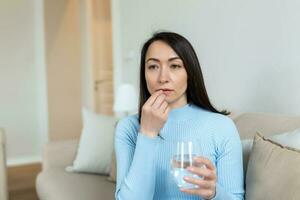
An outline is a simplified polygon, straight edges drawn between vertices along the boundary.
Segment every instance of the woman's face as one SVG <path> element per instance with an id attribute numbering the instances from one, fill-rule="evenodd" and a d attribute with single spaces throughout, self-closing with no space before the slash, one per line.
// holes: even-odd
<path id="1" fill-rule="evenodd" d="M 171 108 L 181 107 L 187 103 L 186 93 L 187 85 L 187 73 L 184 66 L 182 61 L 172 48 L 167 44 L 162 41 L 154 41 L 149 47 L 146 54 L 145 63 L 145 77 L 147 85 L 148 90 L 151 95 L 158 90 L 162 90 L 166 97 L 167 102 Z"/>

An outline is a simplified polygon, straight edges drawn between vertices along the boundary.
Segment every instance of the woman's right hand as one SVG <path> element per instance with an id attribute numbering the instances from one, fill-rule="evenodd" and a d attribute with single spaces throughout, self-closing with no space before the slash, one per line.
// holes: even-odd
<path id="1" fill-rule="evenodd" d="M 144 105 L 143 104 L 141 115 L 141 125 L 140 132 L 150 137 L 154 137 L 158 135 L 161 128 L 162 128 L 168 117 L 168 114 L 170 109 L 167 102 L 165 101 L 166 95 L 160 90 L 151 95 Z"/>

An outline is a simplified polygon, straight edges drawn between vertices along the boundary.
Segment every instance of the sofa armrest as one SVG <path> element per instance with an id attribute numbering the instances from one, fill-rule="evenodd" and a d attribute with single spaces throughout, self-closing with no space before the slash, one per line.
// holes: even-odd
<path id="1" fill-rule="evenodd" d="M 5 144 L 4 130 L 0 128 L 0 200 L 6 200 L 8 199 L 7 188 L 7 184 L 6 167 L 6 161 Z"/>
<path id="2" fill-rule="evenodd" d="M 44 171 L 45 170 L 49 168 L 58 167 L 64 168 L 69 165 L 72 165 L 76 155 L 78 146 L 79 140 L 64 140 L 62 141 L 53 141 L 46 144 L 45 145 L 43 151 L 42 167 Z"/>

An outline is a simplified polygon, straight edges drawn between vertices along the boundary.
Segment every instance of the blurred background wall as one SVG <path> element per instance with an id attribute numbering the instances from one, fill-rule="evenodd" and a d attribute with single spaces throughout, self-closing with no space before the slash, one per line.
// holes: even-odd
<path id="1" fill-rule="evenodd" d="M 82 100 L 81 89 L 81 56 L 80 15 L 79 1 L 75 0 L 44 0 L 44 21 L 45 43 L 45 56 L 47 80 L 48 107 L 49 139 L 52 140 L 57 140 L 75 138 L 80 135 L 82 125 L 81 118 L 81 104 Z"/>
<path id="2" fill-rule="evenodd" d="M 209 95 L 213 103 L 220 109 L 224 108 L 235 111 L 266 112 L 300 115 L 300 81 L 298 77 L 300 73 L 300 37 L 299 14 L 300 2 L 296 0 L 255 0 L 249 1 L 227 0 L 222 1 L 210 0 L 190 0 L 186 1 L 176 0 L 153 1 L 139 0 L 111 0 L 113 50 L 114 90 L 122 83 L 132 83 L 138 90 L 139 55 L 142 44 L 154 31 L 165 30 L 178 32 L 190 40 L 198 54 Z M 33 0 L 29 1 L 7 0 L 0 0 L 0 126 L 6 129 L 7 141 L 8 165 L 14 165 L 41 160 L 41 146 L 49 140 L 58 140 L 79 137 L 82 125 L 80 112 L 82 106 L 94 108 L 93 92 L 94 85 L 90 57 L 94 52 L 90 51 L 92 40 L 87 39 L 92 35 L 88 32 L 90 24 L 86 20 L 91 14 L 84 9 L 92 2 L 99 6 L 99 0 Z"/>
<path id="3" fill-rule="evenodd" d="M 0 13 L 0 126 L 6 129 L 7 151 L 8 164 L 16 164 L 31 161 L 35 161 L 40 159 L 40 154 L 41 144 L 47 140 L 48 129 L 47 114 L 46 75 L 46 70 L 44 61 L 43 14 L 43 8 L 39 1 L 33 1 L 1 0 Z"/>
<path id="4" fill-rule="evenodd" d="M 79 1 L 70 0 L 47 0 L 43 1 L 37 0 L 28 1 L 2 0 L 0 8 L 1 23 L 0 34 L 0 88 L 1 93 L 0 104 L 0 126 L 6 129 L 7 145 L 7 157 L 8 165 L 14 165 L 35 162 L 41 160 L 42 145 L 49 140 L 58 140 L 79 137 L 82 125 L 81 116 L 82 97 L 81 92 L 81 62 Z"/>
<path id="5" fill-rule="evenodd" d="M 193 45 L 198 55 L 204 76 L 209 96 L 217 107 L 232 110 L 300 114 L 300 55 L 300 27 L 299 23 L 300 15 L 300 1 L 294 0 L 253 0 L 249 1 L 229 0 L 220 1 L 216 0 L 166 0 L 162 1 L 156 0 L 131 0 L 127 1 L 119 0 L 113 0 L 114 34 L 119 46 L 115 51 L 115 70 L 122 81 L 138 85 L 139 55 L 142 44 L 154 32 L 158 30 L 166 30 L 178 32 L 186 37 Z"/>

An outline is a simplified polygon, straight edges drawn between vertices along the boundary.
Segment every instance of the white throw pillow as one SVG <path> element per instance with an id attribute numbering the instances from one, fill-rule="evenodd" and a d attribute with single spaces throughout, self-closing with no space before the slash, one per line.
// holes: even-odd
<path id="1" fill-rule="evenodd" d="M 289 132 L 277 134 L 270 136 L 265 136 L 265 138 L 268 138 L 282 145 L 282 146 L 286 146 L 294 148 L 300 150 L 300 128 Z M 253 142 L 253 139 L 244 139 L 243 141 L 242 139 L 243 150 L 250 151 L 251 151 Z M 264 133 L 259 133 L 262 134 Z"/>
<path id="2" fill-rule="evenodd" d="M 83 119 L 83 128 L 78 147 L 77 154 L 72 166 L 65 167 L 67 172 L 83 172 L 105 174 L 109 174 L 111 161 L 111 157 L 113 149 L 114 131 L 116 122 L 116 118 L 94 113 L 84 108 L 82 109 Z"/>
<path id="3" fill-rule="evenodd" d="M 264 138 L 269 138 L 269 139 L 282 145 L 283 146 L 290 147 L 300 150 L 300 128 L 289 132 L 278 134 L 266 137 Z M 248 162 L 252 148 L 253 143 L 253 139 L 246 139 L 241 141 L 242 142 L 243 152 L 243 159 L 244 173 L 246 173 L 248 164 Z M 259 133 L 262 134 L 264 133 Z"/>
<path id="4" fill-rule="evenodd" d="M 300 150 L 300 129 L 296 129 L 296 130 L 284 133 L 271 136 L 265 138 L 269 138 L 274 141 L 284 146 L 292 147 L 293 148 Z"/>

